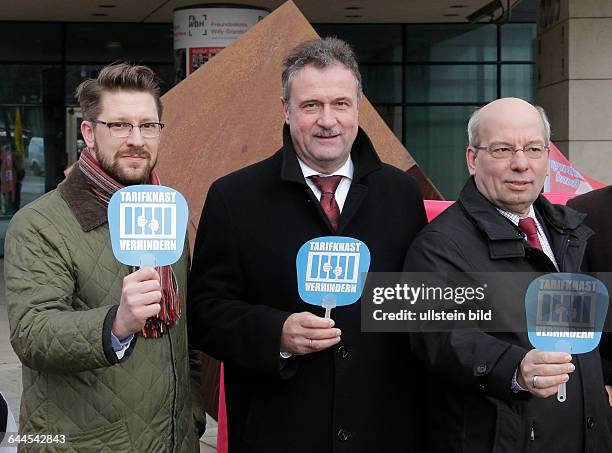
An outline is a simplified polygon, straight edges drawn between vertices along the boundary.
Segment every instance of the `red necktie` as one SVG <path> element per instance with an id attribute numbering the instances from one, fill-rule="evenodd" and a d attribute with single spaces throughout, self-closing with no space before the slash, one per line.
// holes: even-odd
<path id="1" fill-rule="evenodd" d="M 321 196 L 320 203 L 330 222 L 334 231 L 336 231 L 339 223 L 340 211 L 334 195 L 337 188 L 343 176 L 335 175 L 330 177 L 312 176 L 309 177 L 311 180 L 321 192 Z"/>
<path id="2" fill-rule="evenodd" d="M 526 234 L 528 243 L 534 248 L 536 248 L 542 251 L 542 247 L 538 237 L 536 224 L 533 218 L 528 217 L 519 220 L 518 226 L 521 231 Z"/>

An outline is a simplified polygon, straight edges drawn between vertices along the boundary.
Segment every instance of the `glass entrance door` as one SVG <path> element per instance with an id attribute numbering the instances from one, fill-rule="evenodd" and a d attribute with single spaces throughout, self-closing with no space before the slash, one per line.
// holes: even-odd
<path id="1" fill-rule="evenodd" d="M 67 167 L 69 167 L 75 163 L 78 159 L 82 150 L 86 146 L 81 133 L 81 124 L 83 120 L 81 108 L 79 107 L 70 107 L 66 109 L 66 139 Z"/>

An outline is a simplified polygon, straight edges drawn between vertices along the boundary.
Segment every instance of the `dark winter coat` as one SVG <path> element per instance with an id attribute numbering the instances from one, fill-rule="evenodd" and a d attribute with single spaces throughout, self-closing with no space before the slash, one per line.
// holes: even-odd
<path id="1" fill-rule="evenodd" d="M 412 351 L 421 359 L 430 373 L 427 389 L 430 452 L 458 453 L 577 452 L 601 453 L 612 450 L 610 410 L 605 392 L 599 355 L 597 351 L 572 357 L 577 368 L 567 384 L 568 397 L 565 403 L 559 403 L 554 396 L 544 399 L 532 396 L 526 392 L 514 393 L 511 389 L 512 376 L 525 354 L 532 348 L 524 331 L 491 334 L 480 331 L 454 331 L 449 333 L 413 334 L 411 342 Z M 554 265 L 543 252 L 528 245 L 519 229 L 499 213 L 480 193 L 471 177 L 457 201 L 424 229 L 413 243 L 407 255 L 405 270 L 425 272 L 556 272 Z M 544 225 L 559 268 L 564 272 L 579 271 L 587 241 L 592 231 L 583 224 L 584 215 L 565 207 L 551 204 L 541 195 L 534 204 L 537 214 Z M 517 304 L 523 304 L 524 292 L 514 298 Z M 508 291 L 514 290 L 509 279 Z"/>
<path id="2" fill-rule="evenodd" d="M 360 130 L 351 152 L 355 168 L 353 181 L 341 214 L 339 230 L 334 233 L 318 201 L 306 184 L 285 126 L 283 148 L 270 158 L 222 178 L 211 185 L 201 217 L 190 278 L 188 305 L 190 343 L 225 362 L 230 452 L 267 453 L 327 453 L 417 452 L 416 439 L 423 414 L 416 397 L 420 390 L 417 367 L 409 351 L 406 335 L 361 332 L 360 303 L 334 309 L 331 315 L 342 332 L 342 342 L 327 350 L 281 361 L 279 355 L 281 330 L 288 316 L 294 312 L 310 311 L 322 317 L 323 310 L 304 303 L 297 294 L 296 253 L 308 239 L 336 234 L 356 238 L 367 244 L 371 253 L 371 271 L 401 271 L 404 256 L 413 238 L 426 222 L 424 209 L 417 184 L 409 175 L 380 161 L 366 135 Z"/>

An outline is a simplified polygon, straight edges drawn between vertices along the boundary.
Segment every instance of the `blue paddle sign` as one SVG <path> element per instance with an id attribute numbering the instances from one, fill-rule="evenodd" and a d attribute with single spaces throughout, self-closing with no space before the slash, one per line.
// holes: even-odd
<path id="1" fill-rule="evenodd" d="M 326 310 L 325 317 L 329 318 L 333 307 L 354 304 L 361 296 L 364 280 L 370 265 L 370 253 L 366 244 L 359 240 L 353 238 L 341 236 L 327 236 L 312 239 L 303 244 L 299 250 L 296 259 L 296 264 L 299 294 L 302 300 L 310 305 L 323 306 Z"/>
<path id="2" fill-rule="evenodd" d="M 609 304 L 609 297 L 607 288 L 600 280 L 588 275 L 569 273 L 555 273 L 541 276 L 532 281 L 526 292 L 525 302 L 528 336 L 531 343 L 535 348 L 545 351 L 579 354 L 592 351 L 599 345 Z M 565 384 L 560 384 L 557 398 L 561 402 L 565 401 Z"/>
<path id="3" fill-rule="evenodd" d="M 183 250 L 188 217 L 188 208 L 186 200 L 181 193 L 169 187 L 158 185 L 138 185 L 126 187 L 116 192 L 110 200 L 108 208 L 108 218 L 113 252 L 117 260 L 124 264 L 133 266 L 148 267 L 171 265 L 180 259 Z"/>

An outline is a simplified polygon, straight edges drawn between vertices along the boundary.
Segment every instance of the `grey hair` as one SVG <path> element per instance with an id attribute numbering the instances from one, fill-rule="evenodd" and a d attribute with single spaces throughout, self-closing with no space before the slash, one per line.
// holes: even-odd
<path id="1" fill-rule="evenodd" d="M 326 38 L 310 40 L 302 43 L 295 47 L 288 56 L 284 59 L 282 76 L 283 98 L 287 103 L 289 100 L 291 84 L 294 75 L 308 65 L 312 65 L 316 68 L 321 69 L 338 64 L 343 65 L 353 73 L 357 82 L 358 92 L 358 100 L 362 95 L 362 81 L 355 55 L 349 44 L 344 41 L 334 37 L 326 37 Z"/>
<path id="2" fill-rule="evenodd" d="M 479 128 L 480 126 L 480 113 L 481 109 L 479 108 L 473 112 L 469 119 L 467 128 L 468 136 L 468 145 L 474 147 L 480 146 Z M 537 105 L 533 105 L 540 115 L 544 126 L 545 142 L 547 146 L 550 144 L 551 128 L 547 115 L 543 108 Z"/>

